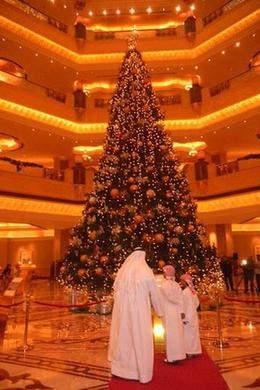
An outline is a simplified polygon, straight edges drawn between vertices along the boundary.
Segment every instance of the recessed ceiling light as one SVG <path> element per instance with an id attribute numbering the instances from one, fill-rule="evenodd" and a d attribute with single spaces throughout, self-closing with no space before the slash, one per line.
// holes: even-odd
<path id="1" fill-rule="evenodd" d="M 150 5 L 146 10 L 148 14 L 151 14 L 152 13 L 152 9 Z"/>
<path id="2" fill-rule="evenodd" d="M 168 71 L 171 69 L 168 67 L 165 69 Z"/>
<path id="3" fill-rule="evenodd" d="M 223 55 L 227 52 L 224 50 L 222 50 L 221 53 Z"/>
<path id="4" fill-rule="evenodd" d="M 32 131 L 35 132 L 35 128 L 32 128 Z"/>
<path id="5" fill-rule="evenodd" d="M 230 126 L 225 127 L 228 129 L 230 129 Z"/>
<path id="6" fill-rule="evenodd" d="M 208 62 L 211 62 L 211 58 L 208 58 Z"/>
<path id="7" fill-rule="evenodd" d="M 119 9 L 117 9 L 116 12 L 117 15 L 120 15 L 121 14 L 121 10 Z"/>
<path id="8" fill-rule="evenodd" d="M 205 137 L 202 135 L 199 137 L 202 139 Z"/>
<path id="9" fill-rule="evenodd" d="M 64 67 L 63 66 L 64 70 L 68 68 L 65 66 Z"/>
<path id="10" fill-rule="evenodd" d="M 191 4 L 190 6 L 190 10 L 193 11 L 197 8 L 196 7 L 195 4 Z"/>
<path id="11" fill-rule="evenodd" d="M 54 60 L 52 59 L 49 61 L 52 63 L 54 63 Z"/>
<path id="12" fill-rule="evenodd" d="M 67 5 L 65 4 L 63 6 L 65 10 L 67 7 Z"/>
<path id="13" fill-rule="evenodd" d="M 216 134 L 218 132 L 215 131 L 212 133 Z"/>
<path id="14" fill-rule="evenodd" d="M 35 56 L 38 57 L 38 53 L 35 53 Z"/>
<path id="15" fill-rule="evenodd" d="M 93 11 L 91 9 L 88 13 L 89 16 L 93 16 Z"/>
<path id="16" fill-rule="evenodd" d="M 197 64 L 194 68 L 197 70 L 198 69 L 198 65 Z"/>
<path id="17" fill-rule="evenodd" d="M 23 46 L 19 45 L 19 49 L 22 49 L 22 47 Z"/>
<path id="18" fill-rule="evenodd" d="M 181 7 L 182 6 L 178 5 L 175 7 L 175 10 L 178 14 L 181 10 Z"/>
<path id="19" fill-rule="evenodd" d="M 105 8 L 102 12 L 105 17 L 107 14 L 107 10 Z"/>
<path id="20" fill-rule="evenodd" d="M 240 47 L 240 42 L 238 40 L 235 44 L 235 45 L 237 48 Z"/>
<path id="21" fill-rule="evenodd" d="M 182 67 L 179 69 L 183 70 L 185 68 Z"/>
<path id="22" fill-rule="evenodd" d="M 131 15 L 135 14 L 135 10 L 132 6 L 129 10 L 129 12 Z"/>
<path id="23" fill-rule="evenodd" d="M 7 40 L 3 37 L 2 36 L 2 41 L 5 42 Z"/>
<path id="24" fill-rule="evenodd" d="M 253 32 L 252 37 L 255 37 L 256 35 L 256 33 L 254 33 Z"/>
<path id="25" fill-rule="evenodd" d="M 244 120 L 243 123 L 247 123 L 247 120 Z"/>

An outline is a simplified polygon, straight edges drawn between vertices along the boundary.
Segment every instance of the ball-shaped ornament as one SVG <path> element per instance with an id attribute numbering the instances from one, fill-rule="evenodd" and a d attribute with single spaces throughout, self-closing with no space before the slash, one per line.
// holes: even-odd
<path id="1" fill-rule="evenodd" d="M 102 255 L 100 258 L 100 263 L 104 265 L 108 264 L 109 260 L 109 257 L 106 255 Z"/>
<path id="2" fill-rule="evenodd" d="M 88 256 L 86 254 L 82 254 L 80 257 L 80 261 L 83 263 L 87 263 L 88 261 Z"/>
<path id="3" fill-rule="evenodd" d="M 129 189 L 130 189 L 131 192 L 136 192 L 138 189 L 138 185 L 134 184 L 132 184 Z"/>
<path id="4" fill-rule="evenodd" d="M 162 269 L 166 264 L 164 260 L 159 260 L 158 263 L 159 268 Z"/>
<path id="5" fill-rule="evenodd" d="M 128 183 L 132 184 L 133 183 L 134 183 L 136 179 L 135 178 L 131 176 L 131 177 L 128 178 Z"/>
<path id="6" fill-rule="evenodd" d="M 158 244 L 163 242 L 164 240 L 164 235 L 161 233 L 157 233 L 154 235 L 154 239 L 157 244 L 158 242 Z"/>
<path id="7" fill-rule="evenodd" d="M 174 230 L 177 234 L 182 234 L 183 232 L 183 228 L 180 226 L 176 226 Z"/>
<path id="8" fill-rule="evenodd" d="M 102 276 L 104 272 L 104 271 L 102 267 L 97 267 L 95 270 L 96 275 L 98 276 Z"/>
<path id="9" fill-rule="evenodd" d="M 193 232 L 195 230 L 195 226 L 193 224 L 189 224 L 188 229 L 189 232 Z"/>
<path id="10" fill-rule="evenodd" d="M 142 223 L 144 221 L 144 217 L 143 216 L 138 214 L 139 215 L 135 215 L 133 219 L 134 219 L 134 221 L 138 224 Z"/>
<path id="11" fill-rule="evenodd" d="M 117 188 L 113 188 L 112 190 L 111 188 L 110 194 L 113 200 L 114 199 L 118 199 L 120 196 L 120 192 Z"/>
<path id="12" fill-rule="evenodd" d="M 93 230 L 94 231 L 90 231 L 88 234 L 89 239 L 93 241 L 96 240 L 97 236 L 97 231 Z"/>
<path id="13" fill-rule="evenodd" d="M 169 250 L 171 254 L 177 254 L 178 253 L 178 249 L 174 247 L 173 248 L 169 248 L 171 249 Z"/>
<path id="14" fill-rule="evenodd" d="M 96 205 L 97 201 L 96 197 L 94 196 L 90 196 L 89 200 L 89 204 L 92 206 Z"/>
<path id="15" fill-rule="evenodd" d="M 86 271 L 85 269 L 79 269 L 77 272 L 77 273 L 79 277 L 83 277 L 85 275 Z"/>
<path id="16" fill-rule="evenodd" d="M 155 191 L 153 189 L 149 189 L 146 191 L 146 195 L 148 199 L 153 199 L 156 195 Z"/>

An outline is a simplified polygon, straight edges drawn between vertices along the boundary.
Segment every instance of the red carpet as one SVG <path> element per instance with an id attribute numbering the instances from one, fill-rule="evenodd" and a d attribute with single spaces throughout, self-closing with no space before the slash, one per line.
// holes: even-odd
<path id="1" fill-rule="evenodd" d="M 201 356 L 190 360 L 186 360 L 177 365 L 170 365 L 163 362 L 165 356 L 162 354 L 156 354 L 155 360 L 153 381 L 145 385 L 135 381 L 121 379 L 116 377 L 112 378 L 109 385 L 109 390 L 145 390 L 143 389 L 152 390 L 228 390 L 229 388 L 219 372 L 218 369 L 206 353 Z"/>

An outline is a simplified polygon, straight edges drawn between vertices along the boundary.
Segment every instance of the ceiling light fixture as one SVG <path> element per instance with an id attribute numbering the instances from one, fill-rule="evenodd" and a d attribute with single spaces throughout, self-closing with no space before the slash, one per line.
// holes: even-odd
<path id="1" fill-rule="evenodd" d="M 105 8 L 102 12 L 105 17 L 107 14 L 107 10 Z"/>
<path id="2" fill-rule="evenodd" d="M 93 16 L 93 11 L 91 9 L 88 13 L 88 14 L 90 17 Z"/>
<path id="3" fill-rule="evenodd" d="M 225 55 L 226 51 L 224 50 L 222 50 L 221 53 L 223 55 Z"/>
<path id="4" fill-rule="evenodd" d="M 182 6 L 178 5 L 175 7 L 175 10 L 178 14 L 181 10 L 181 7 Z"/>
<path id="5" fill-rule="evenodd" d="M 196 7 L 195 4 L 191 4 L 190 6 L 190 10 L 193 11 L 195 11 Z"/>
<path id="6" fill-rule="evenodd" d="M 134 15 L 136 11 L 135 10 L 132 6 L 129 10 L 129 13 L 132 15 Z"/>
<path id="7" fill-rule="evenodd" d="M 152 9 L 150 5 L 146 10 L 148 14 L 151 14 L 153 10 Z"/>
<path id="8" fill-rule="evenodd" d="M 120 15 L 121 14 L 121 10 L 119 9 L 117 9 L 116 12 L 117 15 Z"/>
<path id="9" fill-rule="evenodd" d="M 235 44 L 235 45 L 237 48 L 240 47 L 240 42 L 238 40 Z"/>

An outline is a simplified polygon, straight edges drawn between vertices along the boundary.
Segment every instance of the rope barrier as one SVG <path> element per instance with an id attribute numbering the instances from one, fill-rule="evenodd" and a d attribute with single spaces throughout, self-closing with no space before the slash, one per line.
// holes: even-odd
<path id="1" fill-rule="evenodd" d="M 76 308 L 93 306 L 94 305 L 104 302 L 106 301 L 95 302 L 86 303 L 88 302 L 86 302 L 82 304 L 72 304 L 68 305 L 55 303 L 51 303 L 38 301 L 32 300 L 31 302 L 39 305 L 55 307 L 62 308 L 71 308 L 76 307 Z"/>
<path id="2" fill-rule="evenodd" d="M 228 301 L 234 302 L 247 303 L 260 304 L 260 300 L 246 300 L 234 298 L 230 298 L 226 296 L 224 298 Z"/>
<path id="3" fill-rule="evenodd" d="M 24 301 L 20 301 L 22 302 L 18 302 L 13 304 L 3 305 L 5 304 L 0 304 L 0 307 L 5 308 L 9 308 L 18 306 L 24 303 Z"/>

